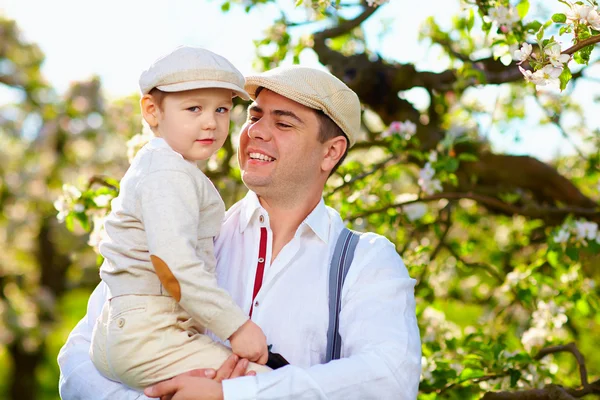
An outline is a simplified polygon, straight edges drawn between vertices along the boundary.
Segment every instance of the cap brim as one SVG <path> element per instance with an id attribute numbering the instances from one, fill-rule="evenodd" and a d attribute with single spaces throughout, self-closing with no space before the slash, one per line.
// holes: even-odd
<path id="1" fill-rule="evenodd" d="M 177 92 L 189 90 L 209 88 L 220 88 L 233 90 L 232 91 L 234 95 L 233 97 L 238 96 L 244 100 L 250 100 L 250 96 L 245 90 L 238 86 L 229 82 L 201 80 L 202 81 L 191 81 L 165 85 L 156 86 L 156 88 L 162 91 L 167 92 Z"/>

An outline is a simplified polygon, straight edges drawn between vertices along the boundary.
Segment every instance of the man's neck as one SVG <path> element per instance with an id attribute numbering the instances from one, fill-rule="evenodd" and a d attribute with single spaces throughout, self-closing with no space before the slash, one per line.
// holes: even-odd
<path id="1" fill-rule="evenodd" d="M 259 200 L 261 204 L 269 214 L 270 225 L 273 235 L 272 255 L 271 260 L 274 261 L 280 251 L 293 237 L 300 225 L 319 203 L 321 199 L 320 193 L 307 197 L 300 201 L 295 201 L 291 203 L 282 203 L 266 198 L 259 196 Z"/>

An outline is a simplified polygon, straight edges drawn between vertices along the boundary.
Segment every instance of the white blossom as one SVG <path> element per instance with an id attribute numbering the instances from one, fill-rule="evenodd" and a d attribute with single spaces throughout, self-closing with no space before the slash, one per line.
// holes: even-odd
<path id="1" fill-rule="evenodd" d="M 94 198 L 94 203 L 99 207 L 107 207 L 110 203 L 111 199 L 112 201 L 113 196 L 109 194 L 102 194 L 104 195 L 99 195 Z"/>
<path id="2" fill-rule="evenodd" d="M 549 60 L 552 65 L 557 68 L 562 68 L 564 63 L 566 63 L 570 60 L 570 56 L 567 54 L 561 54 L 561 48 L 558 43 L 554 43 L 546 47 L 544 51 L 548 57 Z"/>
<path id="3" fill-rule="evenodd" d="M 488 15 L 491 20 L 495 22 L 500 26 L 512 27 L 520 18 L 516 10 L 511 7 L 499 6 L 490 10 Z"/>
<path id="4" fill-rule="evenodd" d="M 438 160 L 438 156 L 436 151 L 431 151 L 428 157 L 428 161 L 432 163 L 437 161 Z"/>
<path id="5" fill-rule="evenodd" d="M 423 191 L 429 195 L 443 191 L 441 183 L 438 179 L 434 179 L 435 174 L 435 170 L 432 166 L 430 162 L 427 162 L 424 167 L 424 168 L 420 170 L 418 183 Z"/>
<path id="6" fill-rule="evenodd" d="M 533 73 L 530 71 L 524 69 L 519 66 L 520 71 L 525 77 L 526 81 L 534 83 L 536 86 L 536 90 L 543 86 L 550 85 L 555 85 L 560 84 L 559 77 L 562 72 L 562 68 L 557 68 L 550 64 L 537 71 Z"/>
<path id="7" fill-rule="evenodd" d="M 99 245 L 102 240 L 106 238 L 106 232 L 104 226 L 104 216 L 98 215 L 93 215 L 93 229 L 89 237 L 88 241 L 88 245 L 92 247 L 97 251 Z"/>
<path id="8" fill-rule="evenodd" d="M 588 14 L 586 19 L 588 23 L 592 28 L 596 30 L 600 30 L 600 14 L 595 10 L 591 10 Z"/>
<path id="9" fill-rule="evenodd" d="M 57 199 L 53 204 L 54 208 L 58 211 L 57 218 L 59 222 L 63 222 L 70 211 L 73 210 L 76 212 L 83 212 L 85 209 L 83 205 L 76 201 L 81 197 L 81 193 L 75 186 L 67 184 L 63 184 L 62 188 L 63 194 L 57 198 Z"/>
<path id="10" fill-rule="evenodd" d="M 590 6 L 586 5 L 572 4 L 570 10 L 566 12 L 567 21 L 571 23 L 586 23 L 587 21 L 588 14 L 594 9 Z"/>
<path id="11" fill-rule="evenodd" d="M 565 243 L 569 240 L 570 236 L 570 233 L 568 229 L 564 227 L 563 227 L 554 235 L 553 239 L 555 243 Z"/>
<path id="12" fill-rule="evenodd" d="M 584 220 L 580 220 L 575 222 L 575 228 L 577 239 L 581 241 L 584 240 L 596 240 L 598 232 L 598 227 L 597 223 Z"/>
<path id="13" fill-rule="evenodd" d="M 528 43 L 523 43 L 522 47 L 514 52 L 514 60 L 520 63 L 521 63 L 525 61 L 531 56 L 533 49 L 532 45 Z"/>
<path id="14" fill-rule="evenodd" d="M 65 219 L 67 215 L 70 210 L 68 203 L 65 197 L 66 196 L 60 196 L 53 204 L 56 210 L 58 211 L 57 218 L 59 222 L 64 222 Z"/>
<path id="15" fill-rule="evenodd" d="M 415 221 L 420 219 L 427 213 L 428 209 L 427 205 L 422 202 L 415 202 L 417 203 L 412 203 L 402 206 L 402 210 L 410 221 Z"/>
<path id="16" fill-rule="evenodd" d="M 545 342 L 548 335 L 548 331 L 543 328 L 533 327 L 524 332 L 522 336 L 521 341 L 525 349 L 529 351 L 533 348 L 542 346 Z"/>

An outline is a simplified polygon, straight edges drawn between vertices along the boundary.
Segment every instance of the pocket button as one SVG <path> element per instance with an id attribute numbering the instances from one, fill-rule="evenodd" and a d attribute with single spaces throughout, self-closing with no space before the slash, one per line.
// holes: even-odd
<path id="1" fill-rule="evenodd" d="M 120 329 L 121 328 L 124 326 L 125 322 L 124 318 L 119 318 L 117 321 L 117 325 Z"/>

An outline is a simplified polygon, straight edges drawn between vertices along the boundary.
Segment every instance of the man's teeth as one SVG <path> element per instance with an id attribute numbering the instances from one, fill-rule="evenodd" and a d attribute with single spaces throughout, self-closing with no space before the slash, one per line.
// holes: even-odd
<path id="1" fill-rule="evenodd" d="M 274 161 L 274 158 L 272 158 L 268 156 L 261 153 L 249 153 L 249 157 L 252 159 L 256 159 L 264 161 Z"/>

